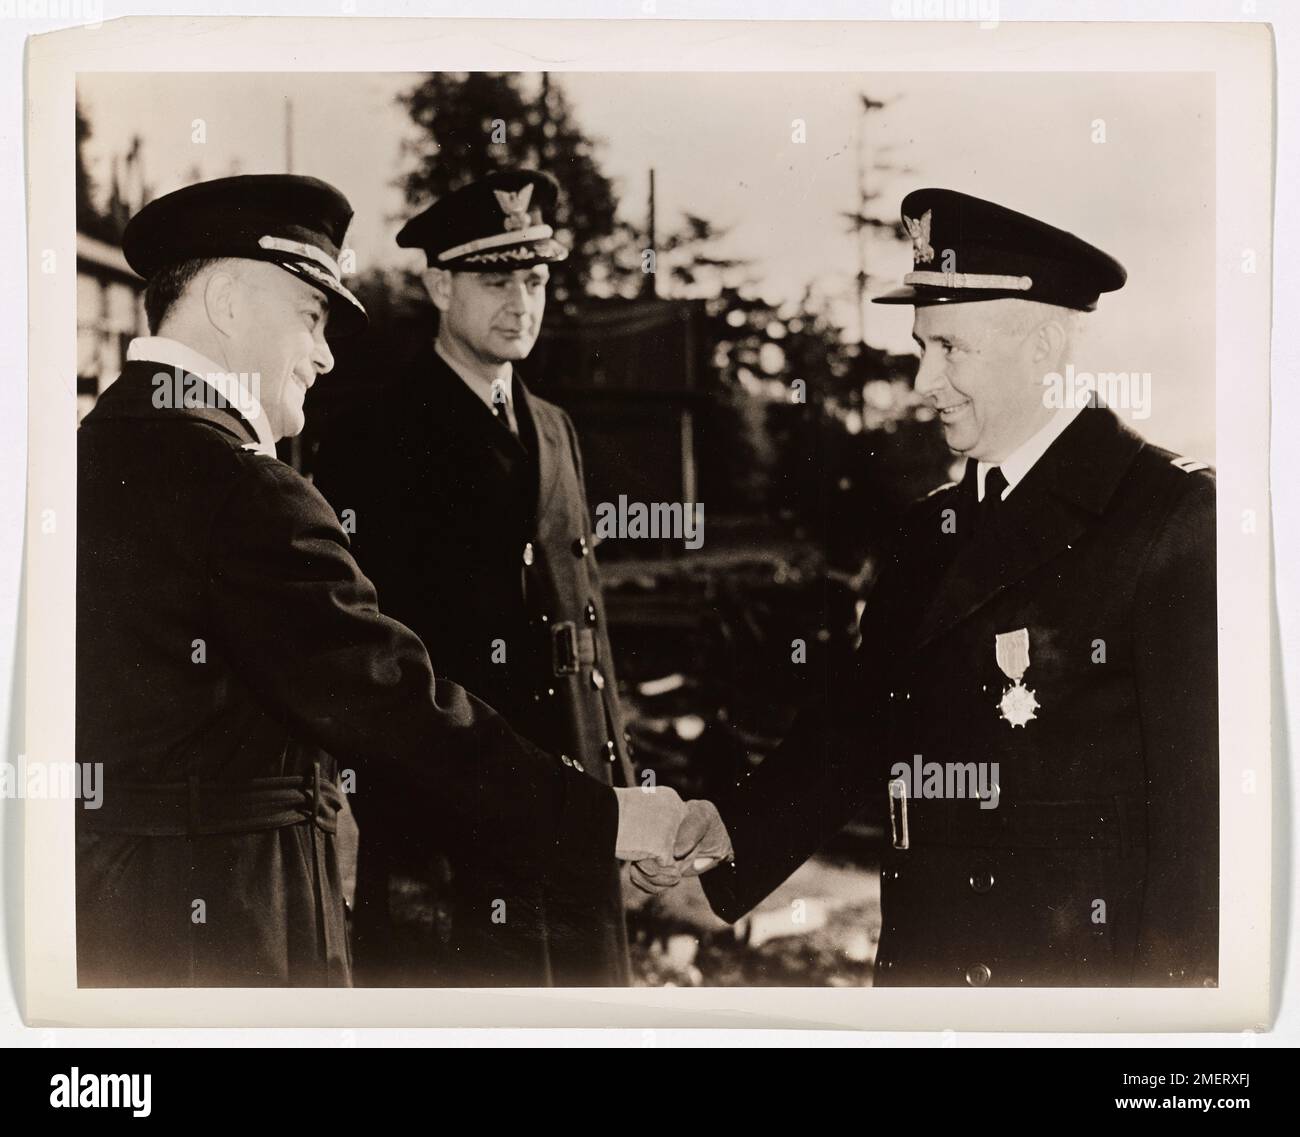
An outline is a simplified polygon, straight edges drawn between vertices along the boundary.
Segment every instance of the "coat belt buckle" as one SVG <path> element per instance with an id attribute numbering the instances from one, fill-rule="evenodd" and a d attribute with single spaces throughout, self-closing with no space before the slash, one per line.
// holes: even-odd
<path id="1" fill-rule="evenodd" d="M 570 620 L 553 624 L 552 635 L 553 670 L 555 675 L 577 674 L 580 666 L 580 657 L 576 624 Z"/>
<path id="2" fill-rule="evenodd" d="M 890 824 L 892 845 L 894 849 L 905 850 L 909 849 L 908 813 L 907 808 L 907 785 L 903 778 L 894 778 L 888 783 Z"/>

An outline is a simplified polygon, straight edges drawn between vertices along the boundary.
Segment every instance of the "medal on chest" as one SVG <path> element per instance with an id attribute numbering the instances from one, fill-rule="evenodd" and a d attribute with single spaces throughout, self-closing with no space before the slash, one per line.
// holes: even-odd
<path id="1" fill-rule="evenodd" d="M 1013 683 L 1004 690 L 999 703 L 1000 716 L 1014 727 L 1022 727 L 1035 717 L 1040 705 L 1033 690 L 1024 686 L 1022 680 L 1029 665 L 1029 638 L 1027 629 L 1023 628 L 1013 632 L 997 634 L 995 638 L 995 655 L 999 668 Z"/>

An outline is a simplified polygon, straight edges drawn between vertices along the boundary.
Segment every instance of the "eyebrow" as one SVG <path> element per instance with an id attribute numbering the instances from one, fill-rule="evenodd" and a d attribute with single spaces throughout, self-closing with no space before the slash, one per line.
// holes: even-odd
<path id="1" fill-rule="evenodd" d="M 959 337 L 949 334 L 941 334 L 928 337 L 930 341 L 944 346 L 953 347 L 963 347 L 967 346 L 966 342 Z M 925 341 L 914 332 L 912 336 L 913 341 L 920 347 L 924 349 L 926 345 Z"/>

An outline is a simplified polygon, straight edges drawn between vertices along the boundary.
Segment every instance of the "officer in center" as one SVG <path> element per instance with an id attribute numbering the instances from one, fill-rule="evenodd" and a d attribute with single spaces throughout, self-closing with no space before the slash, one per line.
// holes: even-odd
<path id="1" fill-rule="evenodd" d="M 315 481 L 336 509 L 355 511 L 353 548 L 389 612 L 415 630 L 430 650 L 434 669 L 479 694 L 525 736 L 599 782 L 632 785 L 576 434 L 566 412 L 530 392 L 520 373 L 541 329 L 550 266 L 569 255 L 553 229 L 559 185 L 544 172 L 499 171 L 443 197 L 400 229 L 397 244 L 423 250 L 428 261 L 423 280 L 437 313 L 437 329 L 391 381 L 386 395 L 321 442 Z M 359 985 L 622 985 L 629 981 L 626 933 L 617 871 L 612 863 L 604 905 L 575 912 L 539 883 L 508 879 L 484 864 L 423 855 L 413 835 L 360 799 L 383 800 L 383 793 L 356 799 L 361 835 L 355 943 Z M 484 840 L 510 841 L 512 834 L 484 832 Z"/>

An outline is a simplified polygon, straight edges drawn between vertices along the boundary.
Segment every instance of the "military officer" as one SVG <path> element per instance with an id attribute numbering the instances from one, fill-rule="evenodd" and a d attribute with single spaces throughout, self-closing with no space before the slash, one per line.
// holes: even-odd
<path id="1" fill-rule="evenodd" d="M 597 784 L 632 783 L 576 432 L 566 412 L 530 391 L 521 373 L 543 323 L 549 267 L 569 254 L 553 231 L 558 185 L 549 175 L 529 170 L 499 171 L 443 197 L 400 229 L 398 245 L 424 250 L 428 265 L 423 279 L 437 314 L 437 331 L 401 371 L 385 399 L 346 420 L 319 448 L 315 482 L 336 507 L 353 511 L 356 554 L 389 610 L 423 637 L 437 670 L 482 695 L 524 735 Z M 477 985 L 602 985 L 628 982 L 627 946 L 619 886 L 612 864 L 600 904 L 575 912 L 536 881 L 505 880 L 492 864 L 412 853 L 410 835 L 360 794 L 355 801 L 362 831 L 356 939 L 359 983 Z"/>
<path id="2" fill-rule="evenodd" d="M 742 916 L 853 815 L 871 810 L 888 833 L 881 871 L 882 930 L 874 976 L 880 985 L 1028 986 L 1213 985 L 1217 977 L 1218 801 L 1215 482 L 1208 467 L 1146 443 L 1097 398 L 1061 399 L 1050 382 L 1068 356 L 1078 320 L 1127 277 L 1115 259 L 1068 233 L 985 200 L 928 188 L 906 196 L 901 213 L 914 244 L 914 270 L 882 302 L 914 305 L 914 334 L 923 354 L 915 389 L 933 407 L 951 449 L 966 460 L 962 481 L 932 493 L 909 512 L 865 609 L 857 670 L 823 704 L 809 708 L 780 749 L 719 806 L 735 859 L 702 878 L 712 906 L 727 919 Z"/>
<path id="3" fill-rule="evenodd" d="M 575 906 L 602 902 L 617 852 L 656 848 L 665 860 L 684 807 L 671 792 L 615 791 L 580 771 L 573 757 L 548 754 L 517 736 L 503 718 L 455 684 L 436 678 L 420 639 L 378 609 L 374 588 L 358 569 L 334 512 L 307 480 L 276 459 L 274 443 L 302 429 L 304 393 L 334 362 L 326 331 L 344 334 L 365 322 L 365 311 L 341 281 L 338 258 L 352 209 L 339 191 L 310 177 L 248 176 L 195 184 L 147 204 L 125 229 L 124 256 L 148 282 L 144 301 L 153 335 L 132 341 L 125 369 L 85 419 L 78 436 L 77 759 L 104 764 L 102 807 L 77 812 L 78 979 L 83 986 L 347 985 L 351 974 L 335 835 L 343 791 L 382 785 L 411 833 L 437 833 L 439 846 L 508 875 L 544 877 L 549 888 Z"/>

